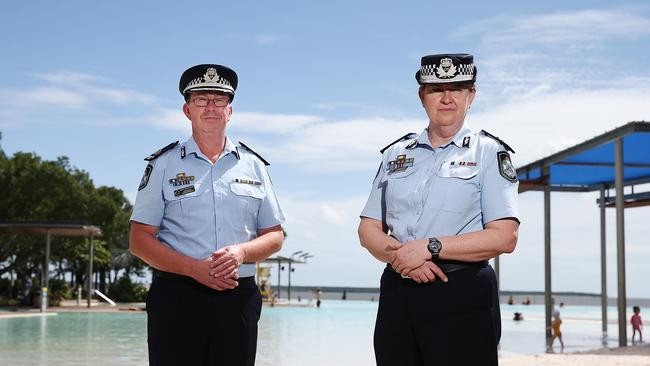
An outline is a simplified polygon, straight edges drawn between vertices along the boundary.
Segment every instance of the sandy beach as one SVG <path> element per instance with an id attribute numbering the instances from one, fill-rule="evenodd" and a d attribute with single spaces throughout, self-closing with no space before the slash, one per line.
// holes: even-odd
<path id="1" fill-rule="evenodd" d="M 586 352 L 566 354 L 547 354 L 527 356 L 521 356 L 504 358 L 500 360 L 500 366 L 605 366 L 650 366 L 650 346 L 647 342 L 639 346 L 631 346 L 624 348 L 609 348 Z"/>

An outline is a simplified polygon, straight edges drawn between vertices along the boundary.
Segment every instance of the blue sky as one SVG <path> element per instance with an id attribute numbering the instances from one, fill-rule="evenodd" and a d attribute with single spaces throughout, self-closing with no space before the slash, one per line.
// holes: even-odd
<path id="1" fill-rule="evenodd" d="M 245 142 L 272 163 L 270 170 L 280 199 L 289 219 L 286 228 L 289 233 L 282 255 L 301 250 L 315 254 L 309 265 L 297 267 L 291 282 L 303 285 L 377 286 L 381 267 L 359 246 L 355 228 L 380 158 L 378 150 L 404 133 L 421 131 L 428 122 L 417 97 L 414 75 L 422 55 L 443 52 L 468 52 L 474 54 L 478 70 L 478 95 L 466 122 L 471 128 L 488 130 L 515 147 L 514 164 L 522 165 L 633 120 L 650 120 L 650 5 L 644 2 L 608 1 L 536 2 L 504 1 L 479 2 L 367 1 L 290 2 L 286 1 L 230 2 L 115 1 L 93 4 L 82 1 L 52 2 L 8 2 L 0 6 L 0 115 L 1 146 L 8 154 L 30 150 L 48 159 L 66 155 L 74 165 L 89 172 L 96 185 L 116 186 L 133 200 L 145 164 L 142 158 L 172 141 L 187 139 L 191 130 L 181 111 L 178 79 L 183 70 L 197 63 L 222 63 L 237 70 L 240 80 L 228 135 Z M 598 214 L 593 195 L 553 195 L 553 287 L 560 291 L 600 291 Z M 502 259 L 502 288 L 508 290 L 543 290 L 542 197 L 535 192 L 520 196 L 523 223 L 517 252 Z M 627 211 L 628 296 L 650 297 L 650 288 L 642 282 L 650 275 L 647 218 L 649 208 L 638 208 Z M 614 227 L 609 225 L 609 294 L 616 293 Z"/>

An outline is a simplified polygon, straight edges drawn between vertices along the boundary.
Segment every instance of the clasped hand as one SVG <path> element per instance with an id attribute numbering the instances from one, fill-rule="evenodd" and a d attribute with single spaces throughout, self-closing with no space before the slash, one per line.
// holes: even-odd
<path id="1" fill-rule="evenodd" d="M 239 246 L 234 245 L 225 247 L 213 252 L 211 256 L 203 260 L 197 261 L 194 270 L 193 278 L 206 286 L 219 291 L 233 289 L 238 286 L 238 274 L 239 266 L 243 263 L 244 257 L 243 251 Z"/>
<path id="2" fill-rule="evenodd" d="M 426 240 L 416 240 L 408 243 L 391 242 L 386 249 L 391 256 L 390 265 L 403 276 L 409 277 L 418 283 L 434 282 L 436 278 L 440 278 L 443 282 L 447 282 L 448 280 L 443 271 L 434 263 L 430 260 L 431 256 L 426 246 Z"/>

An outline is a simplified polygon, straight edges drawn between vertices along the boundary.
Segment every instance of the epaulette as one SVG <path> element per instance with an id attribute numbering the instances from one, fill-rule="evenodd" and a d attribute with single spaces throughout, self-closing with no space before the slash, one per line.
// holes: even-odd
<path id="1" fill-rule="evenodd" d="M 166 146 L 161 149 L 158 150 L 150 155 L 143 160 L 147 161 L 151 161 L 154 160 L 167 151 L 171 150 L 173 148 L 180 143 L 177 141 L 173 142 Z"/>
<path id="2" fill-rule="evenodd" d="M 379 151 L 383 154 L 385 150 L 386 150 L 391 146 L 395 144 L 404 140 L 412 138 L 418 135 L 414 133 L 407 133 L 407 134 L 392 142 L 388 145 Z"/>
<path id="3" fill-rule="evenodd" d="M 515 151 L 507 144 L 499 138 L 491 134 L 484 130 L 481 130 L 481 133 L 495 140 L 505 147 L 507 151 L 509 151 L 513 153 L 515 153 Z"/>
<path id="4" fill-rule="evenodd" d="M 269 163 L 257 153 L 249 147 L 240 141 L 239 142 L 239 143 L 242 147 L 246 149 L 250 152 L 256 156 L 267 166 L 268 166 L 271 164 Z"/>

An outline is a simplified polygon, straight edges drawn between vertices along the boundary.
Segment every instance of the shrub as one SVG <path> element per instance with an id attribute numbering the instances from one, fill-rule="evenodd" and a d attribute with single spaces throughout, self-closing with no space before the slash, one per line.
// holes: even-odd
<path id="1" fill-rule="evenodd" d="M 116 302 L 144 302 L 146 298 L 147 288 L 143 285 L 139 283 L 133 283 L 128 275 L 124 275 L 109 286 L 109 297 Z"/>

